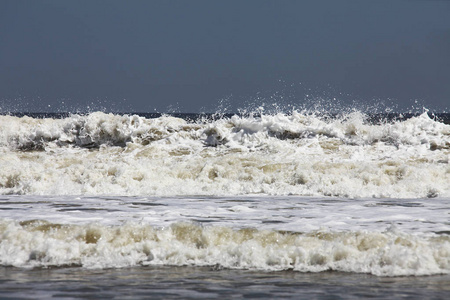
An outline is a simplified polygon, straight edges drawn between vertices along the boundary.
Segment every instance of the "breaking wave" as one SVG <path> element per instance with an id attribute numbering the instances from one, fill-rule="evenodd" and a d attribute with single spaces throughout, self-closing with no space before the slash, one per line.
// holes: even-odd
<path id="1" fill-rule="evenodd" d="M 168 227 L 157 228 L 148 225 L 129 223 L 119 226 L 107 226 L 95 224 L 77 225 L 64 225 L 35 220 L 21 222 L 9 221 L 0 221 L 0 234 L 2 238 L 0 245 L 0 265 L 23 267 L 80 266 L 91 268 L 116 268 L 140 265 L 210 266 L 216 268 L 252 269 L 273 271 L 288 270 L 307 272 L 317 272 L 329 270 L 362 273 L 369 273 L 384 276 L 448 274 L 450 270 L 450 236 L 416 236 L 399 232 L 392 228 L 382 232 L 337 232 L 322 230 L 305 233 L 300 233 L 253 229 L 249 228 L 237 229 L 214 226 L 205 227 L 189 223 L 175 223 Z"/>
<path id="2" fill-rule="evenodd" d="M 244 195 L 251 194 L 362 197 L 416 198 L 423 197 L 450 197 L 450 126 L 432 118 L 426 113 L 404 120 L 369 123 L 367 115 L 356 111 L 337 117 L 326 117 L 294 111 L 290 114 L 255 115 L 208 118 L 198 116 L 194 121 L 170 116 L 147 118 L 136 115 L 118 115 L 96 112 L 86 115 L 71 115 L 60 119 L 7 116 L 0 116 L 0 194 L 14 194 L 155 195 Z"/>

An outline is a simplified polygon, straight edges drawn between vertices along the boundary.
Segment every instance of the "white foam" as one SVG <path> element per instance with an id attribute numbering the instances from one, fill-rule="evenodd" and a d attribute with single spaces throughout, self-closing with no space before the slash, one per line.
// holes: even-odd
<path id="1" fill-rule="evenodd" d="M 0 264 L 21 267 L 79 265 L 89 268 L 125 267 L 139 265 L 174 265 L 217 266 L 229 268 L 268 270 L 273 271 L 290 269 L 305 272 L 316 272 L 330 270 L 373 274 L 383 276 L 448 274 L 450 270 L 450 237 L 430 237 L 416 236 L 391 230 L 380 232 L 337 232 L 322 230 L 303 234 L 251 229 L 234 230 L 227 227 L 208 226 L 204 227 L 188 223 L 175 223 L 168 227 L 157 228 L 142 224 L 128 223 L 121 226 L 108 227 L 94 224 L 82 225 L 61 225 L 38 221 L 21 223 L 2 220 L 0 224 Z"/>
<path id="2" fill-rule="evenodd" d="M 59 224 L 74 224 L 85 225 L 94 223 L 111 226 L 121 225 L 125 222 L 141 222 L 155 227 L 168 226 L 177 222 L 198 222 L 218 226 L 238 228 L 246 228 L 251 227 L 266 230 L 278 230 L 296 232 L 307 232 L 327 228 L 334 231 L 357 231 L 366 230 L 374 232 L 382 231 L 394 224 L 401 231 L 410 234 L 433 234 L 441 232 L 450 232 L 448 218 L 450 199 L 354 199 L 297 197 L 293 196 L 281 197 L 260 196 L 256 197 L 164 197 L 123 197 L 33 196 L 3 196 L 0 200 L 0 219 L 8 219 L 18 221 L 25 221 L 44 218 L 49 222 Z"/>
<path id="3" fill-rule="evenodd" d="M 188 122 L 181 119 L 166 116 L 155 119 L 107 114 L 98 112 L 83 116 L 75 115 L 62 120 L 22 118 L 0 115 L 0 194 L 69 195 L 243 195 L 248 194 L 336 196 L 353 197 L 380 197 L 401 198 L 450 197 L 450 126 L 431 119 L 425 114 L 403 121 L 374 125 L 368 124 L 363 114 L 356 112 L 337 119 L 327 119 L 300 113 L 225 118 L 213 121 Z"/>

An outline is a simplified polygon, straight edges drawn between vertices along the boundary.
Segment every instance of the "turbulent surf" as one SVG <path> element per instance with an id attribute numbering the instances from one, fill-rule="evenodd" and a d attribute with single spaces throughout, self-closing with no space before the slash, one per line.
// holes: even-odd
<path id="1" fill-rule="evenodd" d="M 116 115 L 98 112 L 87 115 L 72 115 L 62 119 L 0 116 L 0 194 L 58 195 L 62 194 L 105 195 L 248 195 L 252 194 L 322 196 L 410 198 L 433 197 L 450 197 L 450 126 L 432 118 L 426 113 L 402 121 L 368 122 L 366 115 L 356 112 L 334 118 L 296 112 L 289 114 L 235 116 L 220 118 L 199 118 L 190 121 L 169 116 L 147 118 L 134 115 Z"/>
<path id="2" fill-rule="evenodd" d="M 96 113 L 84 115 L 63 115 L 56 117 L 2 115 L 0 121 L 0 266 L 27 268 L 57 267 L 112 268 L 152 266 L 209 266 L 211 270 L 240 269 L 271 271 L 289 270 L 304 272 L 339 271 L 389 276 L 450 274 L 450 225 L 448 221 L 450 200 L 450 125 L 427 113 L 407 117 L 380 118 L 357 112 L 335 115 L 294 112 L 288 114 L 206 115 L 154 116 Z"/>

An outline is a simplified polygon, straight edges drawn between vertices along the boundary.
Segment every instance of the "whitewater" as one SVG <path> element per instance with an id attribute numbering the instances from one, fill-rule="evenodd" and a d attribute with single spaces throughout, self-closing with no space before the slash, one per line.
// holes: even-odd
<path id="1" fill-rule="evenodd" d="M 111 114 L 97 112 L 50 117 L 0 115 L 0 266 L 31 270 L 42 268 L 80 268 L 84 270 L 190 266 L 212 270 L 249 270 L 280 274 L 285 271 L 318 273 L 332 271 L 354 274 L 370 274 L 382 277 L 434 275 L 450 275 L 450 125 L 426 112 L 406 118 L 377 119 L 358 111 L 334 115 L 294 111 L 274 114 L 200 115 L 185 117 L 165 115 L 152 118 L 134 114 Z"/>
<path id="2" fill-rule="evenodd" d="M 61 119 L 0 116 L 0 194 L 46 195 L 145 195 L 160 196 L 183 195 L 250 195 L 254 194 L 277 195 L 400 198 L 450 197 L 450 126 L 429 117 L 427 113 L 403 121 L 372 124 L 366 122 L 364 113 L 356 112 L 336 118 L 322 118 L 315 115 L 298 113 L 252 116 L 233 116 L 229 118 L 186 120 L 169 116 L 149 119 L 135 115 L 116 115 L 98 112 L 85 115 L 74 115 Z"/>

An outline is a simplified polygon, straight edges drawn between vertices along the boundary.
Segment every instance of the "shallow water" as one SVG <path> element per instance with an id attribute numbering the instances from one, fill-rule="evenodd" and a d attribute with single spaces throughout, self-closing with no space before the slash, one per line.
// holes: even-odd
<path id="1" fill-rule="evenodd" d="M 115 269 L 89 270 L 81 268 L 58 268 L 25 270 L 18 268 L 0 268 L 0 298 L 5 299 L 81 299 L 186 299 L 238 298 L 283 299 L 358 299 L 362 298 L 383 299 L 447 299 L 450 292 L 450 275 L 415 277 L 380 277 L 364 274 L 356 274 L 337 272 L 303 273 L 290 271 L 272 272 L 220 269 L 205 267 L 150 266 L 146 267 Z"/>

